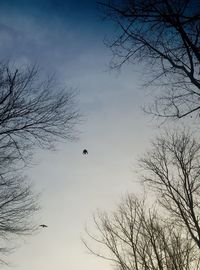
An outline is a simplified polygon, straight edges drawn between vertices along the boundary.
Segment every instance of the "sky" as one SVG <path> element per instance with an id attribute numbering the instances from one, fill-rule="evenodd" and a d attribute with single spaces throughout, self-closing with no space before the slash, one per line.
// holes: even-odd
<path id="1" fill-rule="evenodd" d="M 79 131 L 79 140 L 75 142 L 68 141 L 57 145 L 57 150 L 52 152 L 37 150 L 34 157 L 34 166 L 27 169 L 27 174 L 33 183 L 36 190 L 41 193 L 40 198 L 41 209 L 37 216 L 38 224 L 44 223 L 48 225 L 48 229 L 42 229 L 36 235 L 22 239 L 18 249 L 9 256 L 9 262 L 13 269 L 20 270 L 53 270 L 57 269 L 62 270 L 71 269 L 75 270 L 112 269 L 110 263 L 89 255 L 81 240 L 86 222 L 91 223 L 93 213 L 98 209 L 109 211 L 114 208 L 124 194 L 128 192 L 140 193 L 141 189 L 134 171 L 136 160 L 144 152 L 155 132 L 155 125 L 149 117 L 143 113 L 141 108 L 148 99 L 148 95 L 141 86 L 142 74 L 135 65 L 126 66 L 119 72 L 109 70 L 109 63 L 112 56 L 110 50 L 103 44 L 104 37 L 112 34 L 113 27 L 110 23 L 103 20 L 94 0 L 77 1 L 67 0 L 63 1 L 39 0 L 17 0 L 0 0 L 0 60 L 9 60 L 16 65 L 37 64 L 44 74 L 55 73 L 60 84 L 76 90 L 78 106 L 83 117 L 82 123 L 77 127 Z M 85 147 L 88 151 L 89 155 L 83 156 L 82 151 Z"/>

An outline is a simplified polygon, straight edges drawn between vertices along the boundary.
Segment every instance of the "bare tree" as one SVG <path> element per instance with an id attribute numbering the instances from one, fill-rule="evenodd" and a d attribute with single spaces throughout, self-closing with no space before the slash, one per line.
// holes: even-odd
<path id="1" fill-rule="evenodd" d="M 96 230 L 94 234 L 87 230 L 87 239 L 83 240 L 85 245 L 90 252 L 95 255 L 108 260 L 112 262 L 117 269 L 130 270 L 172 270 L 170 269 L 180 270 L 199 269 L 200 264 L 200 259 L 198 249 L 193 243 L 188 235 L 178 230 L 175 225 L 159 218 L 159 217 L 155 210 L 151 210 L 145 207 L 145 202 L 138 199 L 135 196 L 129 195 L 119 206 L 116 211 L 110 214 L 104 213 L 100 213 L 94 217 L 94 223 Z"/>
<path id="2" fill-rule="evenodd" d="M 54 82 L 51 78 L 45 81 L 41 82 L 38 71 L 35 67 L 27 68 L 24 70 L 11 70 L 8 65 L 2 65 L 0 67 L 0 148 L 0 152 L 7 153 L 7 157 L 3 154 L 0 155 L 0 164 L 3 164 L 8 158 L 9 164 L 14 162 L 15 160 L 24 159 L 24 161 L 30 156 L 31 150 L 35 147 L 49 148 L 52 147 L 55 141 L 61 139 L 72 139 L 75 137 L 74 126 L 78 119 L 78 113 L 76 110 L 73 98 L 73 92 L 55 88 Z"/>
<path id="3" fill-rule="evenodd" d="M 112 40 L 107 41 L 107 45 L 113 50 L 113 59 L 110 65 L 115 68 L 120 68 L 125 62 L 142 63 L 144 64 L 143 72 L 150 71 L 152 78 L 150 81 L 155 83 L 159 93 L 155 97 L 155 103 L 146 110 L 155 115 L 166 117 L 181 118 L 196 113 L 199 117 L 200 103 L 200 80 L 199 76 L 200 70 L 200 6 L 199 1 L 195 0 L 128 0 L 124 1 L 106 0 L 99 3 L 107 17 L 117 24 L 117 29 Z"/>
<path id="4" fill-rule="evenodd" d="M 147 152 L 145 156 L 140 161 L 140 165 L 145 171 L 143 178 L 144 182 L 156 192 L 158 196 L 158 200 L 160 203 L 167 211 L 176 223 L 176 224 L 182 228 L 186 228 L 198 247 L 200 248 L 200 202 L 200 144 L 192 135 L 189 131 L 183 130 L 168 132 L 167 131 L 153 141 L 151 150 Z"/>
<path id="5" fill-rule="evenodd" d="M 39 207 L 37 200 L 37 196 L 32 191 L 31 185 L 27 182 L 26 178 L 16 174 L 15 175 L 11 174 L 13 175 L 8 175 L 1 178 L 0 185 L 0 239 L 9 240 L 9 236 L 14 235 L 24 235 L 32 233 L 36 228 L 33 222 L 33 220 L 29 219 Z"/>
<path id="6" fill-rule="evenodd" d="M 76 138 L 74 127 L 78 120 L 79 116 L 74 101 L 74 96 L 72 91 L 67 91 L 64 89 L 58 90 L 52 78 L 42 81 L 39 73 L 36 67 L 26 67 L 26 69 L 13 69 L 7 64 L 0 63 L 0 68 L 0 229 L 1 253 L 10 249 L 1 245 L 12 235 L 21 235 L 33 232 L 35 228 L 33 223 L 31 217 L 38 208 L 37 197 L 34 193 L 23 172 L 23 167 L 30 163 L 34 149 L 39 148 L 49 149 L 54 146 L 55 142 L 59 140 L 72 140 Z"/>
<path id="7" fill-rule="evenodd" d="M 5 174 L 0 175 L 0 255 L 0 264 L 7 264 L 7 254 L 16 247 L 16 240 L 21 236 L 30 235 L 37 231 L 38 227 L 35 223 L 33 217 L 35 213 L 39 208 L 38 195 L 34 193 L 31 184 L 29 184 L 25 176 L 22 176 L 22 173 L 10 171 Z"/>

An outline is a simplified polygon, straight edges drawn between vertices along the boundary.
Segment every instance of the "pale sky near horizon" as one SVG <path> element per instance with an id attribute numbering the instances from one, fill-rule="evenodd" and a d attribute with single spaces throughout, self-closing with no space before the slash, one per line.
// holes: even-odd
<path id="1" fill-rule="evenodd" d="M 135 66 L 125 66 L 120 73 L 109 71 L 108 64 L 112 54 L 103 42 L 104 36 L 110 34 L 112 28 L 108 22 L 103 21 L 96 7 L 95 1 L 74 1 L 70 0 L 62 1 L 45 0 L 37 1 L 14 0 L 6 1 L 0 0 L 0 60 L 10 60 L 19 65 L 37 63 L 45 73 L 55 73 L 60 83 L 77 89 L 80 112 L 84 115 L 84 120 L 78 128 L 80 132 L 80 137 L 78 141 L 59 144 L 56 152 L 37 151 L 34 158 L 36 165 L 26 171 L 30 179 L 34 184 L 37 191 L 41 193 L 40 201 L 41 209 L 38 218 L 38 222 L 47 224 L 49 228 L 41 230 L 38 234 L 23 240 L 18 248 L 8 259 L 13 269 L 20 270 L 64 270 L 71 269 L 75 270 L 112 269 L 110 263 L 89 255 L 81 242 L 81 235 L 84 231 L 85 222 L 89 222 L 96 209 L 111 210 L 126 192 L 140 192 L 140 187 L 134 177 L 134 164 L 139 156 L 144 152 L 155 132 L 155 126 L 150 117 L 144 114 L 140 107 L 144 105 L 146 92 L 140 86 L 142 77 Z M 89 154 L 85 156 L 81 155 L 84 148 L 88 149 Z"/>

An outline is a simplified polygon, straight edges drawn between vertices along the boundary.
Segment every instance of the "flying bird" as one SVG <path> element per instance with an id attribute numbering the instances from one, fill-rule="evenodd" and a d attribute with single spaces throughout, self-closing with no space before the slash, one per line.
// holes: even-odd
<path id="1" fill-rule="evenodd" d="M 85 148 L 82 153 L 83 153 L 83 155 L 89 154 L 88 153 L 88 152 Z"/>
<path id="2" fill-rule="evenodd" d="M 44 224 L 40 224 L 42 225 L 38 225 L 43 228 L 47 228 L 48 226 Z"/>

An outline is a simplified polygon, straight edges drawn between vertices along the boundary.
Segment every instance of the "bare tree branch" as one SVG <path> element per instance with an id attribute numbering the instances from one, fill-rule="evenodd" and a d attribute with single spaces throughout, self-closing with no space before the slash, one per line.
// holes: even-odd
<path id="1" fill-rule="evenodd" d="M 1 255 L 6 254 L 10 249 L 9 237 L 31 234 L 39 226 L 35 226 L 32 217 L 34 213 L 38 210 L 38 196 L 34 193 L 23 172 L 24 166 L 30 163 L 34 150 L 37 148 L 51 149 L 58 140 L 74 140 L 77 136 L 74 128 L 80 118 L 74 100 L 74 93 L 72 90 L 58 89 L 53 78 L 49 78 L 45 81 L 41 81 L 39 72 L 35 66 L 24 69 L 13 69 L 7 64 L 1 63 L 0 66 L 0 237 L 1 247 L 0 251 Z M 4 258 L 1 262 L 5 262 Z"/>
<path id="2" fill-rule="evenodd" d="M 120 68 L 125 62 L 142 63 L 146 66 L 143 72 L 150 70 L 153 78 L 151 82 L 156 80 L 160 82 L 160 86 L 158 90 L 158 94 L 155 98 L 155 103 L 146 111 L 155 115 L 170 118 L 181 118 L 194 113 L 198 115 L 200 107 L 200 79 L 199 77 L 200 67 L 200 6 L 197 0 L 170 1 L 162 0 L 133 0 L 121 1 L 114 0 L 110 1 L 100 1 L 99 5 L 103 10 L 107 17 L 117 24 L 118 30 L 112 40 L 108 40 L 107 44 L 113 52 L 113 57 L 111 64 L 111 68 Z M 171 90 L 166 95 L 166 90 Z"/>
<path id="3" fill-rule="evenodd" d="M 84 243 L 86 247 L 92 254 L 113 262 L 117 269 L 130 270 L 191 270 L 197 270 L 199 266 L 199 251 L 187 233 L 179 230 L 174 224 L 160 218 L 155 210 L 148 209 L 145 205 L 145 201 L 141 201 L 132 195 L 128 195 L 126 199 L 121 203 L 115 212 L 109 214 L 105 213 L 98 213 L 94 220 L 94 225 L 100 241 L 96 241 L 97 238 L 87 231 Z"/>
<path id="4" fill-rule="evenodd" d="M 190 132 L 185 130 L 167 131 L 152 143 L 152 148 L 140 161 L 140 165 L 145 171 L 143 178 L 144 182 L 158 193 L 158 199 L 160 203 L 170 214 L 178 225 L 186 227 L 191 236 L 200 249 L 200 225 L 199 221 L 200 209 L 199 199 L 200 193 L 200 186 L 199 182 L 200 172 L 200 145 Z"/>

